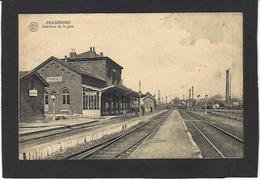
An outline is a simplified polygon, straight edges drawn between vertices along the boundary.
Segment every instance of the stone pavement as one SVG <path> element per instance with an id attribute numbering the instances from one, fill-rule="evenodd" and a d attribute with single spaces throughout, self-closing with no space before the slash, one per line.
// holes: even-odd
<path id="1" fill-rule="evenodd" d="M 189 132 L 188 132 L 184 122 L 178 111 L 174 110 L 168 117 L 167 119 L 157 132 L 145 141 L 130 157 L 130 159 L 147 159 L 164 158 L 201 158 L 200 150 L 193 140 Z"/>

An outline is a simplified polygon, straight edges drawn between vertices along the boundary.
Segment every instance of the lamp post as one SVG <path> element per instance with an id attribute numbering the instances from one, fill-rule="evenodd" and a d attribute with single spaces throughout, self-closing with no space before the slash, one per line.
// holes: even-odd
<path id="1" fill-rule="evenodd" d="M 53 88 L 51 92 L 51 98 L 53 101 L 53 120 L 55 120 L 55 106 L 56 92 L 54 88 Z"/>

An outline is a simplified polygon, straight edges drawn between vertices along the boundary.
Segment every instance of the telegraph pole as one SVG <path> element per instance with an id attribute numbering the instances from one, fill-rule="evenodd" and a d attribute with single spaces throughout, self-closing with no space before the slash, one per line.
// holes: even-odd
<path id="1" fill-rule="evenodd" d="M 158 101 L 158 110 L 161 110 L 160 106 L 161 106 L 160 100 L 161 102 L 160 97 L 160 90 L 158 90 L 158 97 L 157 95 Z"/>
<path id="2" fill-rule="evenodd" d="M 168 109 L 167 99 L 168 97 L 166 95 L 165 99 L 166 97 L 166 109 Z"/>
<path id="3" fill-rule="evenodd" d="M 205 105 L 206 103 L 205 111 L 206 116 L 207 114 L 207 101 L 208 95 L 206 93 L 205 98 Z"/>
<path id="4" fill-rule="evenodd" d="M 141 117 L 141 80 L 139 80 L 139 117 Z"/>
<path id="5" fill-rule="evenodd" d="M 164 108 L 164 101 L 162 96 L 162 102 L 161 105 L 163 111 Z"/>

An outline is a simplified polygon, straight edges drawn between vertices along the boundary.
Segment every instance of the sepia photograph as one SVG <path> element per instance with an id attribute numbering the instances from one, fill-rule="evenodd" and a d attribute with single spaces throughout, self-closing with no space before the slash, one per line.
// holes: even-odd
<path id="1" fill-rule="evenodd" d="M 184 12 L 180 13 L 97 13 L 39 14 L 18 14 L 18 62 L 19 66 L 18 89 L 18 104 L 19 160 L 52 160 L 153 159 L 213 159 L 244 158 L 244 115 L 243 70 L 243 12 L 199 12 L 193 13 Z"/>

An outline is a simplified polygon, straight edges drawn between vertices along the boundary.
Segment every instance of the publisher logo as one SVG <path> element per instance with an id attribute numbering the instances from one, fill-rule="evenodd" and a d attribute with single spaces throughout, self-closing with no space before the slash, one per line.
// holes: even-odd
<path id="1" fill-rule="evenodd" d="M 32 32 L 36 32 L 38 29 L 38 23 L 36 22 L 31 22 L 29 25 L 29 30 Z"/>

